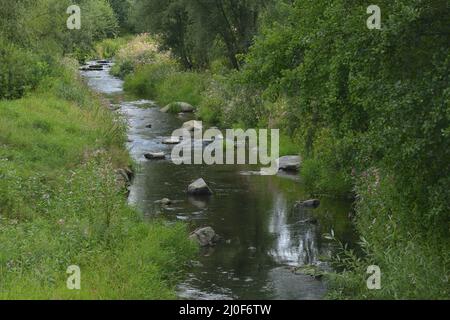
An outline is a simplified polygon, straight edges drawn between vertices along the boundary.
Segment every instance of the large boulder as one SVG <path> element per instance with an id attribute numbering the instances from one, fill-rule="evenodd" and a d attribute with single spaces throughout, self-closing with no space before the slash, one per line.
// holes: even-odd
<path id="1" fill-rule="evenodd" d="M 204 180 L 205 179 L 200 178 L 188 186 L 188 188 L 187 193 L 191 195 L 212 195 L 213 193 L 212 191 Z"/>
<path id="2" fill-rule="evenodd" d="M 278 159 L 279 166 L 279 170 L 291 172 L 298 172 L 300 169 L 301 164 L 301 160 L 300 156 L 285 156 Z"/>
<path id="3" fill-rule="evenodd" d="M 216 233 L 213 228 L 209 227 L 203 227 L 205 228 L 200 228 L 195 231 L 190 235 L 189 239 L 196 242 L 202 247 L 214 246 L 216 243 L 220 241 L 220 238 Z"/>

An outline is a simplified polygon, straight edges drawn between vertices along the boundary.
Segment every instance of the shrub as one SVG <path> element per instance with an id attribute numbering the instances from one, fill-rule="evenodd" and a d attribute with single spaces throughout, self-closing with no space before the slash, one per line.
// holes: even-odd
<path id="1" fill-rule="evenodd" d="M 125 80 L 124 89 L 129 92 L 134 94 L 152 99 L 156 99 L 158 95 L 157 89 L 158 85 L 164 81 L 168 76 L 170 74 L 176 72 L 177 68 L 175 64 L 169 63 L 162 63 L 158 64 L 153 64 L 145 65 L 137 69 L 136 72 L 126 77 Z"/>
<path id="2" fill-rule="evenodd" d="M 0 99 L 16 99 L 21 97 L 31 90 L 35 88 L 41 80 L 49 71 L 48 65 L 37 56 L 30 52 L 14 45 L 0 38 Z"/>
<path id="3" fill-rule="evenodd" d="M 150 64 L 171 63 L 170 54 L 161 52 L 156 41 L 147 34 L 141 34 L 129 41 L 118 50 L 115 56 L 115 65 L 112 70 L 113 74 L 122 78 L 143 66 Z"/>

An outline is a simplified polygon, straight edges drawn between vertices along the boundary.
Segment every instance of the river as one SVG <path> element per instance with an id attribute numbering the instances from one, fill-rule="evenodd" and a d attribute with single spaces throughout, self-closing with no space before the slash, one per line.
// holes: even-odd
<path id="1" fill-rule="evenodd" d="M 213 248 L 202 250 L 186 279 L 176 287 L 180 299 L 289 299 L 302 300 L 323 298 L 327 291 L 326 283 L 314 277 L 293 273 L 293 267 L 307 265 L 317 265 L 327 270 L 326 258 L 331 256 L 336 249 L 334 244 L 323 238 L 323 233 L 328 233 L 333 229 L 337 237 L 345 242 L 353 242 L 355 236 L 348 216 L 351 209 L 351 202 L 322 198 L 321 205 L 317 210 L 296 209 L 294 205 L 296 201 L 309 199 L 308 194 L 297 175 L 261 176 L 250 174 L 251 168 L 246 166 L 230 165 L 210 166 L 188 165 L 177 166 L 168 161 L 149 161 L 144 158 L 144 153 L 165 151 L 170 154 L 170 147 L 161 142 L 186 121 L 192 119 L 192 115 L 176 115 L 161 113 L 150 101 L 130 99 L 123 91 L 123 81 L 108 74 L 111 64 L 106 64 L 103 70 L 81 72 L 89 86 L 109 99 L 128 124 L 128 150 L 138 166 L 129 197 L 129 203 L 140 211 L 146 219 L 163 218 L 169 221 L 185 221 L 191 230 L 204 226 L 211 226 L 225 240 Z M 187 185 L 200 177 L 205 179 L 214 192 L 212 198 L 200 200 L 189 198 L 186 194 Z M 174 205 L 165 208 L 154 202 L 163 198 L 175 199 Z M 312 217 L 317 218 L 317 223 L 304 222 Z"/>

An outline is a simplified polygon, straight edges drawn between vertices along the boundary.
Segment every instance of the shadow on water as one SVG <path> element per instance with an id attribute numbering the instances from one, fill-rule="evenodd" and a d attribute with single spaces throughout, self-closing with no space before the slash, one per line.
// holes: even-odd
<path id="1" fill-rule="evenodd" d="M 296 176 L 259 176 L 245 173 L 252 169 L 245 166 L 206 166 L 190 165 L 176 166 L 168 160 L 158 161 L 149 161 L 144 158 L 145 153 L 163 151 L 170 154 L 171 147 L 162 144 L 163 139 L 171 135 L 172 131 L 191 118 L 187 115 L 172 115 L 161 113 L 158 108 L 144 108 L 153 104 L 147 100 L 129 101 L 123 97 L 123 83 L 108 74 L 110 64 L 102 71 L 81 72 L 92 88 L 119 102 L 120 107 L 117 111 L 128 121 L 128 147 L 131 155 L 140 166 L 131 190 L 129 202 L 150 219 L 156 216 L 172 221 L 186 221 L 192 229 L 203 226 L 211 226 L 225 240 L 217 246 L 203 251 L 185 281 L 178 286 L 179 297 L 193 299 L 321 299 L 326 292 L 326 284 L 309 276 L 293 274 L 292 267 L 312 264 L 325 266 L 324 257 L 330 257 L 335 249 L 333 244 L 323 239 L 322 235 L 333 229 L 338 237 L 347 242 L 354 241 L 354 234 L 348 216 L 352 206 L 348 202 L 323 198 L 320 208 L 313 211 L 295 208 L 295 201 L 308 199 L 308 194 Z M 186 188 L 194 180 L 203 177 L 213 190 L 215 195 L 207 199 L 188 198 Z M 163 198 L 175 200 L 171 206 L 165 208 L 154 202 Z M 311 219 L 318 223 L 309 223 Z"/>

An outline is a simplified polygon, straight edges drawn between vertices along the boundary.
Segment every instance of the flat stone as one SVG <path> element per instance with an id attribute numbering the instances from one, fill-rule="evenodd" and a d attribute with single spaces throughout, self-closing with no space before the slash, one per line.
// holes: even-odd
<path id="1" fill-rule="evenodd" d="M 279 170 L 294 172 L 298 172 L 300 170 L 301 162 L 301 157 L 299 156 L 285 156 L 278 159 L 279 166 Z"/>
<path id="2" fill-rule="evenodd" d="M 166 158 L 164 157 L 166 157 L 164 152 L 161 152 L 157 153 L 147 153 L 144 155 L 146 159 L 151 160 L 161 160 Z"/>
<path id="3" fill-rule="evenodd" d="M 179 144 L 181 140 L 180 139 L 179 137 L 169 137 L 171 138 L 164 139 L 162 143 L 164 144 L 171 145 Z"/>
<path id="4" fill-rule="evenodd" d="M 154 203 L 160 204 L 164 206 L 168 206 L 172 204 L 172 201 L 170 199 L 166 198 L 159 200 Z"/>

